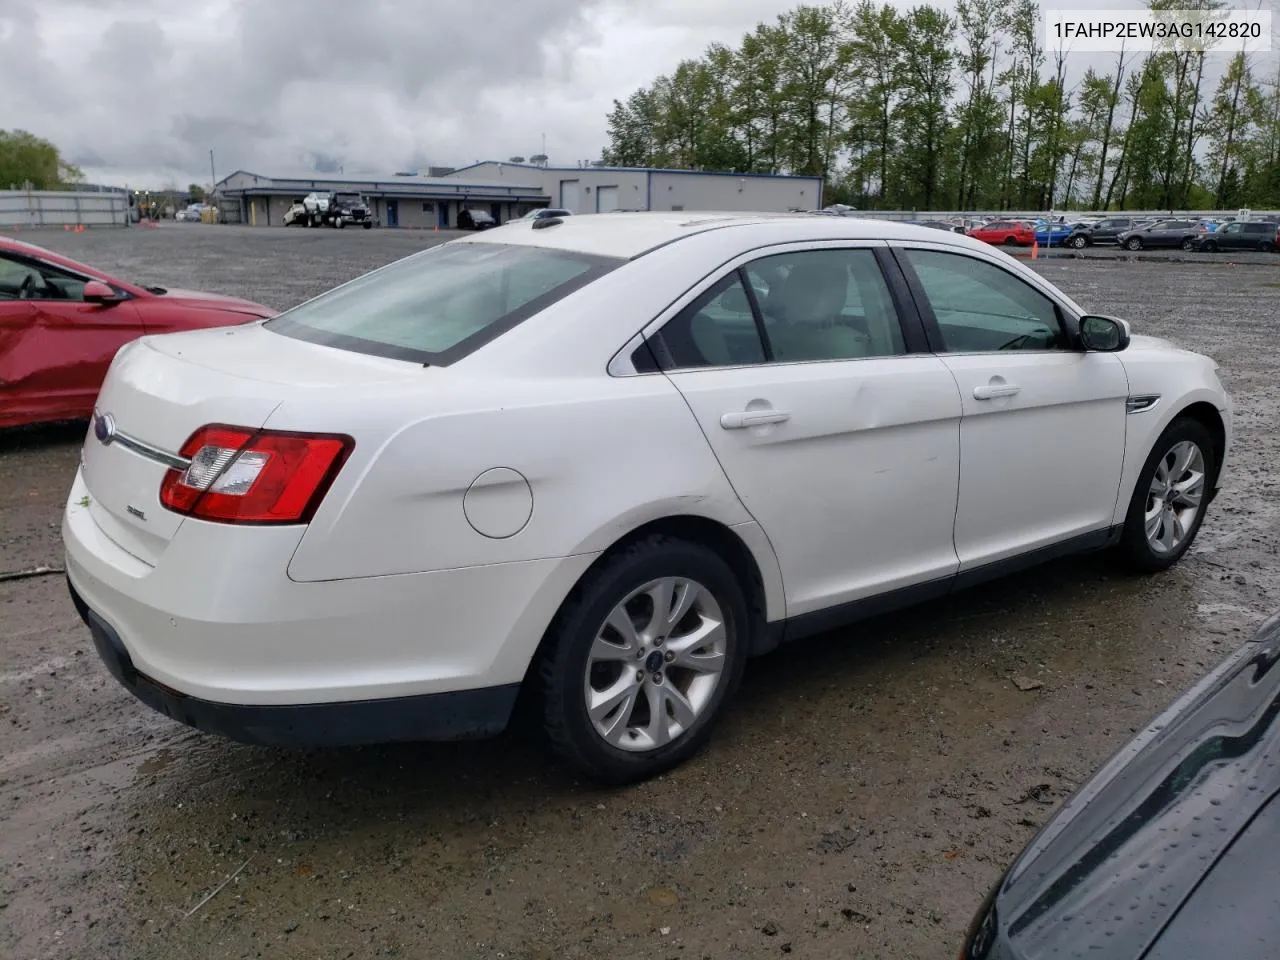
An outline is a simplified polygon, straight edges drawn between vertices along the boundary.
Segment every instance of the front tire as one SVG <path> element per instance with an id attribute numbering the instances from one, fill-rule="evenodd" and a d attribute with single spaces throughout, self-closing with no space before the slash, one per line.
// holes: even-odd
<path id="1" fill-rule="evenodd" d="M 1140 572 L 1158 572 L 1169 568 L 1179 561 L 1194 541 L 1204 517 L 1210 493 L 1216 483 L 1217 469 L 1212 437 L 1204 425 L 1188 417 L 1182 417 L 1170 424 L 1156 442 L 1141 471 L 1127 512 L 1120 549 L 1129 566 Z"/>
<path id="2" fill-rule="evenodd" d="M 1088 240 L 1084 235 L 1079 235 L 1069 239 L 1069 245 L 1076 249 L 1084 249 L 1088 244 Z"/>
<path id="3" fill-rule="evenodd" d="M 744 670 L 751 621 L 743 588 L 730 565 L 715 552 L 700 544 L 657 534 L 631 545 L 607 560 L 574 591 L 552 625 L 539 669 L 546 735 L 555 754 L 592 780 L 623 785 L 648 779 L 687 760 L 705 744 Z"/>

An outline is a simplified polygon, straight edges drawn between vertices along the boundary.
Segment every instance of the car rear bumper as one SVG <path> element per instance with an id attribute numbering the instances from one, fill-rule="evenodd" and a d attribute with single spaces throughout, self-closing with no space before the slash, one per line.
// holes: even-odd
<path id="1" fill-rule="evenodd" d="M 517 683 L 477 689 L 411 696 L 343 702 L 275 705 L 222 703 L 184 694 L 138 671 L 118 633 L 87 605 L 68 579 L 72 603 L 90 631 L 97 652 L 111 675 L 144 704 L 186 725 L 244 743 L 280 747 L 340 746 L 407 741 L 472 739 L 494 735 L 504 730 L 521 686 Z"/>
<path id="2" fill-rule="evenodd" d="M 79 608 L 110 671 L 145 703 L 194 726 L 254 742 L 330 743 L 473 736 L 501 729 L 528 664 L 562 600 L 594 559 L 594 555 L 466 567 L 420 573 L 304 583 L 288 579 L 287 568 L 304 527 L 239 527 L 187 519 L 150 564 L 135 557 L 110 538 L 95 519 L 83 478 L 77 473 L 63 520 L 67 576 Z"/>

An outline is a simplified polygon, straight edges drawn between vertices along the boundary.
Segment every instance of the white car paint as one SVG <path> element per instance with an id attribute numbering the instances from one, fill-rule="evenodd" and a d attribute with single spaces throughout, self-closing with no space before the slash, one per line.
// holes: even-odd
<path id="1" fill-rule="evenodd" d="M 682 214 L 600 214 L 541 229 L 518 221 L 448 245 L 508 243 L 632 259 L 446 367 L 378 357 L 294 339 L 259 324 L 142 339 L 119 352 L 97 405 L 137 439 L 172 454 L 205 423 L 351 435 L 356 446 L 308 524 L 259 527 L 208 522 L 170 512 L 158 499 L 166 466 L 89 435 L 63 520 L 69 580 L 91 610 L 116 631 L 137 670 L 182 694 L 231 705 L 336 703 L 518 684 L 564 598 L 598 557 L 633 531 L 661 518 L 694 516 L 738 537 L 760 571 L 764 618 L 772 623 L 923 584 L 1122 522 L 1136 477 L 1161 430 L 1192 402 L 1206 402 L 1220 413 L 1230 438 L 1230 407 L 1211 360 L 1137 336 L 1122 353 L 933 354 L 638 373 L 628 360 L 639 343 L 738 264 L 788 249 L 906 246 L 957 252 L 1001 267 L 1051 298 L 1069 319 L 1086 312 L 1040 276 L 1000 251 L 961 235 L 854 218 Z M 723 417 L 763 409 L 786 412 L 787 420 L 725 430 Z M 1018 394 L 979 401 L 973 392 L 998 381 L 1020 386 Z M 1154 407 L 1127 414 L 1126 399 L 1158 394 Z"/>

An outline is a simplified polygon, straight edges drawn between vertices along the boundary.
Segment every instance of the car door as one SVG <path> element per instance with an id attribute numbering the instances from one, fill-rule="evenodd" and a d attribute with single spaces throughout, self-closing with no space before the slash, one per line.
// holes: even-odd
<path id="1" fill-rule="evenodd" d="M 119 348 L 144 332 L 137 312 L 128 300 L 108 306 L 83 302 L 84 279 L 40 261 L 0 254 L 0 260 L 8 260 L 8 270 L 26 270 L 30 277 L 22 301 L 29 312 L 23 323 L 23 332 L 11 350 L 0 351 L 0 390 L 19 398 L 35 419 L 75 418 L 88 417 L 109 364 Z"/>
<path id="2" fill-rule="evenodd" d="M 1216 245 L 1222 249 L 1229 250 L 1240 249 L 1245 246 L 1245 238 L 1243 233 L 1244 225 L 1238 221 L 1221 226 L 1213 235 Z"/>
<path id="3" fill-rule="evenodd" d="M 954 539 L 962 573 L 1108 529 L 1115 508 L 1124 456 L 1128 381 L 1118 356 L 1075 349 L 1065 309 L 1036 280 L 1020 275 L 991 255 L 912 244 L 898 250 L 932 343 L 956 380 L 962 398 L 961 465 Z"/>
<path id="4" fill-rule="evenodd" d="M 896 269 L 883 243 L 790 246 L 752 254 L 730 265 L 662 325 L 653 342 L 662 367 L 689 404 L 735 491 L 772 543 L 783 575 L 787 614 L 792 617 L 925 583 L 941 594 L 958 567 L 952 537 L 959 464 L 958 424 L 962 406 L 955 383 L 942 361 L 929 353 L 918 321 L 904 327 L 881 261 Z"/>
<path id="5" fill-rule="evenodd" d="M 1094 233 L 1095 242 L 1115 242 L 1118 234 L 1132 228 L 1132 223 L 1129 219 L 1117 218 L 1101 221 Z"/>

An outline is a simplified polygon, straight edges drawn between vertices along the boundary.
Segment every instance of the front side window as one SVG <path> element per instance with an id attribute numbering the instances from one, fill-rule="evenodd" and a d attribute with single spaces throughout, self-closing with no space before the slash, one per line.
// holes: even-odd
<path id="1" fill-rule="evenodd" d="M 489 243 L 453 243 L 429 249 L 354 280 L 267 322 L 264 326 L 284 335 L 362 353 L 440 365 L 451 363 L 528 318 L 622 264 L 622 260 L 546 248 Z"/>
<path id="2" fill-rule="evenodd" d="M 1045 295 L 1009 272 L 986 261 L 965 255 L 913 249 L 903 252 L 914 271 L 939 327 L 945 350 L 949 352 L 988 352 L 1000 350 L 1043 350 L 1062 349 L 1067 346 L 1055 304 Z"/>
<path id="3" fill-rule="evenodd" d="M 46 265 L 24 261 L 0 254 L 0 300 L 26 299 L 43 300 L 82 301 L 85 280 Z"/>

